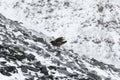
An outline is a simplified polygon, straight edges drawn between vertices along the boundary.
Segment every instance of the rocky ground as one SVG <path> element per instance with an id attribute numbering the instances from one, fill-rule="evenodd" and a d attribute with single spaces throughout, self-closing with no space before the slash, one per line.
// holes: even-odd
<path id="1" fill-rule="evenodd" d="M 1 80 L 119 80 L 120 78 L 120 20 L 120 4 L 119 0 L 62 0 L 0 0 L 0 76 Z M 58 37 L 64 37 L 68 42 L 60 47 L 56 47 L 52 46 L 50 42 Z"/>
<path id="2" fill-rule="evenodd" d="M 3 80 L 119 80 L 120 78 L 120 69 L 115 67 L 114 65 L 110 65 L 99 61 L 93 58 L 88 58 L 87 56 L 83 55 L 84 56 L 79 56 L 79 53 L 75 53 L 71 50 L 68 50 L 63 47 L 57 48 L 53 47 L 50 43 L 50 40 L 52 40 L 52 38 L 50 38 L 41 33 L 37 33 L 36 31 L 26 29 L 26 28 L 20 25 L 17 21 L 13 21 L 9 19 L 8 19 L 1 14 L 0 15 L 0 76 L 2 79 Z"/>

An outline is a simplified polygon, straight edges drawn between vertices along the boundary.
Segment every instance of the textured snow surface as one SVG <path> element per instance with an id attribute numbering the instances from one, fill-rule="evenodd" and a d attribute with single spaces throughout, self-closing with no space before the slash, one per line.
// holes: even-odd
<path id="1" fill-rule="evenodd" d="M 55 38 L 63 36 L 67 41 L 68 42 L 64 45 L 62 47 L 63 51 L 65 49 L 74 53 L 79 54 L 77 55 L 82 56 L 84 55 L 91 59 L 93 58 L 105 64 L 113 65 L 118 68 L 120 68 L 120 1 L 118 0 L 0 0 L 0 13 L 1 13 L 7 18 L 18 22 L 17 24 L 26 28 L 28 28 L 24 30 L 30 29 L 34 29 L 29 31 L 31 32 L 31 33 L 38 36 L 46 39 L 46 41 L 50 46 L 49 42 L 53 39 L 53 36 Z M 108 70 L 105 71 L 98 67 L 91 67 L 91 64 L 83 61 L 85 65 L 90 71 L 93 70 L 98 71 L 96 72 L 104 78 L 104 79 L 108 77 L 108 80 L 119 80 L 120 75 L 119 77 L 120 72 L 114 73 L 107 71 Z M 43 56 L 39 57 L 37 53 L 33 50 L 30 49 L 24 52 L 28 53 L 30 52 L 35 55 L 37 60 L 41 62 L 43 65 L 52 64 L 51 59 L 45 59 Z M 45 45 L 42 44 L 44 43 L 36 43 L 30 38 L 34 37 L 30 37 L 26 39 L 22 39 L 26 42 L 28 42 L 32 45 L 36 45 L 41 48 L 46 52 L 44 53 L 53 53 L 46 50 Z M 22 32 L 18 30 L 17 32 L 12 32 L 15 36 L 21 38 Z M 63 76 L 65 75 L 58 73 L 60 72 L 55 72 L 54 76 L 59 76 L 59 75 Z M 9 33 L 12 29 L 11 27 L 7 26 L 7 32 Z M 67 69 L 68 70 L 72 73 L 73 72 L 74 72 L 69 66 Z M 1 41 L 5 37 L 0 36 Z M 65 57 L 69 60 L 69 55 Z M 11 42 L 15 42 L 11 38 Z M 55 55 L 55 58 L 52 54 L 53 58 L 57 59 Z M 18 45 L 21 45 L 18 40 Z M 4 78 L 3 74 L 0 76 Z M 9 22 L 6 23 L 9 25 Z M 39 36 L 39 34 L 43 34 L 41 35 Z M 19 80 L 23 80 L 25 79 L 21 79 Z M 21 71 L 18 72 L 22 73 Z M 11 79 L 13 78 L 8 77 Z M 16 26 L 14 23 L 13 24 Z"/>

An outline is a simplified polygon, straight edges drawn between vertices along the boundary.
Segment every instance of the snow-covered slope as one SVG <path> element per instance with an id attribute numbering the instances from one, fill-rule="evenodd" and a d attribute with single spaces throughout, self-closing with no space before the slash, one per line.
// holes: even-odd
<path id="1" fill-rule="evenodd" d="M 116 66 L 112 65 L 106 64 L 105 63 L 97 61 L 96 59 L 92 58 L 91 59 L 84 55 L 83 56 L 79 56 L 79 53 L 75 53 L 71 50 L 68 50 L 63 47 L 55 49 L 49 42 L 52 39 L 48 37 L 41 33 L 38 33 L 32 30 L 29 30 L 20 25 L 17 21 L 13 21 L 5 18 L 1 13 L 0 15 L 0 76 L 2 80 L 119 80 L 120 78 L 119 73 L 120 75 L 120 69 L 114 67 Z"/>
<path id="2" fill-rule="evenodd" d="M 3 19 L 4 25 L 3 24 L 0 26 L 8 25 L 8 26 L 13 24 L 14 28 L 9 28 L 11 27 L 6 28 L 0 32 L 7 31 L 5 32 L 9 33 L 9 31 L 14 29 L 19 25 L 20 30 L 22 29 L 23 31 L 11 32 L 11 36 L 13 34 L 18 37 L 18 41 L 15 40 L 10 38 L 10 45 L 12 45 L 17 42 L 16 47 L 17 45 L 24 46 L 29 43 L 31 45 L 35 44 L 34 45 L 43 49 L 43 51 L 44 51 L 55 58 L 57 58 L 53 56 L 59 51 L 54 50 L 50 45 L 49 43 L 52 38 L 49 37 L 57 37 L 62 36 L 66 38 L 67 42 L 62 48 L 61 50 L 64 55 L 62 55 L 63 60 L 67 58 L 66 62 L 67 64 L 71 57 L 70 58 L 69 54 L 72 54 L 75 56 L 79 56 L 80 58 L 79 60 L 86 66 L 88 70 L 87 73 L 91 71 L 91 70 L 95 70 L 100 76 L 102 75 L 104 79 L 107 78 L 110 80 L 109 76 L 110 78 L 111 76 L 111 80 L 119 80 L 119 70 L 117 69 L 112 71 L 108 71 L 115 68 L 114 67 L 110 65 L 114 65 L 119 68 L 120 64 L 120 16 L 120 9 L 119 0 L 66 0 L 8 0 L 0 0 L 0 12 L 8 18 L 14 20 L 19 22 L 17 22 L 15 22 L 7 19 L 4 21 L 4 17 Z M 50 62 L 47 61 L 51 61 L 51 57 L 47 60 L 43 57 L 44 58 L 40 58 L 44 61 L 42 65 L 46 65 Z M 28 55 L 29 51 L 33 52 L 30 54 L 38 53 L 35 49 L 29 49 L 27 53 Z M 108 69 L 104 71 L 104 69 L 99 67 L 104 65 Z M 38 43 L 40 39 L 41 42 L 41 37 L 45 39 L 42 39 L 43 43 Z M 86 59 L 82 61 L 81 59 L 83 59 L 83 55 L 86 56 Z M 22 28 L 21 25 L 26 27 L 28 29 Z M 95 68 L 93 64 L 95 58 Z M 26 32 L 28 36 L 26 40 L 26 34 Z M 27 30 L 30 29 L 34 29 L 35 31 L 31 30 Z M 91 64 L 92 58 L 94 58 L 92 63 Z M 33 40 L 37 38 L 38 36 L 38 40 Z M 36 31 L 38 31 L 40 33 L 38 34 Z M 53 51 L 55 52 L 51 52 L 51 48 Z M 37 56 L 39 55 L 38 54 L 34 54 Z M 97 65 L 96 64 L 96 60 L 97 62 L 98 60 Z M 54 54 L 51 55 L 51 53 L 54 53 Z M 72 59 L 73 62 L 75 60 L 73 59 Z M 38 62 L 39 58 L 40 57 L 38 57 Z M 3 38 L 2 36 L 1 39 Z M 71 51 L 73 52 L 68 52 Z M 50 65 L 52 64 L 51 62 Z"/>
<path id="3" fill-rule="evenodd" d="M 79 53 L 74 53 L 73 50 L 68 50 L 63 47 L 59 48 L 55 48 L 50 44 L 49 43 L 51 39 L 45 35 L 32 30 L 29 30 L 22 26 L 17 21 L 13 21 L 9 19 L 8 19 L 1 14 L 0 15 L 0 76 L 1 80 L 119 80 L 120 78 L 120 69 L 115 67 L 114 65 L 110 65 L 99 61 L 93 58 L 88 58 L 87 56 L 83 55 L 84 56 L 79 56 Z"/>
<path id="4" fill-rule="evenodd" d="M 48 36 L 52 36 L 57 37 L 62 36 L 66 38 L 68 42 L 64 46 L 65 48 L 75 50 L 73 51 L 80 54 L 78 55 L 86 55 L 90 57 L 92 57 L 110 64 L 113 64 L 119 67 L 120 65 L 120 64 L 118 64 L 120 61 L 119 56 L 120 58 L 120 47 L 119 42 L 120 44 L 119 28 L 120 20 L 119 15 L 120 17 L 120 11 L 119 0 L 70 0 L 8 0 L 1 0 L 0 3 L 0 12 L 10 19 L 18 21 L 23 23 L 22 25 L 26 27 L 27 28 L 33 29 L 39 32 L 42 32 Z"/>

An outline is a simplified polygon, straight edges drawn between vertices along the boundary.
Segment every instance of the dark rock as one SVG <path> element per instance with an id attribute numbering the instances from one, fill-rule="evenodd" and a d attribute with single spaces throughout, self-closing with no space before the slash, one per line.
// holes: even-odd
<path id="1" fill-rule="evenodd" d="M 42 38 L 35 38 L 34 41 L 37 42 L 45 43 L 44 39 Z"/>
<path id="2" fill-rule="evenodd" d="M 47 0 L 47 2 L 50 2 L 52 0 Z"/>
<path id="3" fill-rule="evenodd" d="M 46 67 L 47 66 L 42 66 L 40 69 L 42 74 L 43 73 L 46 75 L 48 75 L 48 71 Z"/>
<path id="4" fill-rule="evenodd" d="M 50 54 L 47 53 L 45 54 L 44 55 L 45 58 L 50 57 Z"/>
<path id="5" fill-rule="evenodd" d="M 4 69 L 0 69 L 0 73 L 7 76 L 11 76 L 11 74 L 10 73 L 5 71 Z"/>
<path id="6" fill-rule="evenodd" d="M 53 75 L 49 75 L 48 78 L 52 80 L 54 80 L 53 77 Z"/>
<path id="7" fill-rule="evenodd" d="M 35 56 L 33 54 L 29 54 L 26 56 L 29 61 L 35 60 Z"/>
<path id="8" fill-rule="evenodd" d="M 40 68 L 41 67 L 41 63 L 42 62 L 38 61 L 33 64 L 36 68 Z"/>
<path id="9" fill-rule="evenodd" d="M 90 78 L 94 80 L 102 80 L 102 78 L 96 74 L 88 72 L 90 73 L 87 74 L 89 77 Z"/>
<path id="10" fill-rule="evenodd" d="M 114 45 L 115 44 L 114 40 L 112 40 L 108 38 L 103 40 L 105 41 L 105 42 L 110 45 Z"/>
<path id="11" fill-rule="evenodd" d="M 6 56 L 9 56 L 10 55 L 8 51 L 7 53 L 6 49 L 5 51 L 1 51 L 0 54 L 2 54 Z"/>
<path id="12" fill-rule="evenodd" d="M 0 27 L 2 27 L 6 28 L 6 25 L 0 24 Z"/>
<path id="13" fill-rule="evenodd" d="M 93 58 L 91 59 L 92 63 L 90 64 L 97 66 L 98 66 L 102 69 L 105 69 L 103 70 L 107 69 L 106 64 L 105 64 L 102 62 L 97 61 L 97 60 Z"/>
<path id="14" fill-rule="evenodd" d="M 56 70 L 58 68 L 55 66 L 50 66 L 48 67 L 51 71 L 52 69 Z"/>
<path id="15" fill-rule="evenodd" d="M 23 35 L 29 37 L 29 34 L 28 34 L 24 32 L 23 34 L 22 32 Z"/>
<path id="16" fill-rule="evenodd" d="M 28 67 L 23 65 L 21 66 L 20 67 L 22 72 L 27 73 L 28 72 L 27 68 Z"/>
<path id="17" fill-rule="evenodd" d="M 111 80 L 111 78 L 107 78 L 104 80 Z"/>
<path id="18" fill-rule="evenodd" d="M 112 69 L 112 70 L 116 72 L 120 72 L 120 69 L 117 68 L 113 65 L 108 65 L 108 67 Z"/>
<path id="19" fill-rule="evenodd" d="M 25 47 L 23 46 L 15 46 L 13 47 L 16 52 L 21 52 L 19 53 L 25 54 L 24 51 L 25 51 Z"/>
<path id="20" fill-rule="evenodd" d="M 14 61 L 17 60 L 14 56 L 8 56 L 8 59 L 10 59 Z"/>
<path id="21" fill-rule="evenodd" d="M 27 78 L 24 80 L 34 80 L 34 77 L 29 77 L 31 78 Z"/>
<path id="22" fill-rule="evenodd" d="M 3 65 L 7 63 L 6 61 L 1 61 L 3 62 L 0 62 L 1 65 Z"/>
<path id="23" fill-rule="evenodd" d="M 53 77 L 53 75 L 47 75 L 40 77 L 40 80 L 54 80 Z"/>
<path id="24" fill-rule="evenodd" d="M 16 51 L 13 49 L 9 49 L 10 54 L 14 54 Z"/>
<path id="25" fill-rule="evenodd" d="M 91 41 L 95 43 L 97 44 L 100 44 L 101 42 L 102 41 L 98 39 L 94 39 L 94 40 Z"/>
<path id="26" fill-rule="evenodd" d="M 17 51 L 21 51 L 19 47 L 15 46 L 14 45 L 14 49 Z"/>
<path id="27" fill-rule="evenodd" d="M 103 12 L 104 7 L 100 6 L 98 9 L 99 12 Z"/>
<path id="28" fill-rule="evenodd" d="M 8 66 L 3 68 L 8 72 L 14 72 L 15 74 L 16 70 L 16 67 L 14 66 Z"/>
<path id="29" fill-rule="evenodd" d="M 58 72 L 64 74 L 68 76 L 72 74 L 73 73 L 67 72 L 69 71 L 62 69 L 64 70 L 60 69 L 57 69 Z"/>
<path id="30" fill-rule="evenodd" d="M 24 55 L 14 55 L 14 56 L 17 60 L 21 61 L 27 57 L 23 54 Z"/>
<path id="31" fill-rule="evenodd" d="M 23 43 L 26 45 L 29 45 L 29 43 L 24 41 Z"/>
<path id="32" fill-rule="evenodd" d="M 30 67 L 32 66 L 27 66 L 27 70 L 28 69 L 32 71 L 37 72 L 40 70 L 38 68 Z"/>
<path id="33" fill-rule="evenodd" d="M 58 51 L 56 54 L 56 56 L 60 56 L 61 55 L 61 51 Z"/>
<path id="34" fill-rule="evenodd" d="M 57 69 L 62 70 L 67 70 L 66 67 L 57 67 Z"/>
<path id="35" fill-rule="evenodd" d="M 35 45 L 30 45 L 31 48 L 38 50 L 43 50 L 41 48 Z"/>
<path id="36" fill-rule="evenodd" d="M 74 77 L 78 77 L 78 74 L 73 73 L 72 75 L 72 73 L 67 76 Z"/>
<path id="37" fill-rule="evenodd" d="M 70 5 L 70 3 L 66 1 L 65 3 L 64 1 L 64 6 L 69 7 Z"/>
<path id="38" fill-rule="evenodd" d="M 4 48 L 1 44 L 0 46 L 0 49 Z"/>
<path id="39" fill-rule="evenodd" d="M 59 67 L 61 63 L 58 59 L 53 59 L 52 61 L 53 63 L 58 65 Z"/>
<path id="40" fill-rule="evenodd" d="M 15 71 L 16 69 L 16 67 L 12 66 L 7 66 L 9 67 L 5 67 L 3 68 L 9 72 Z"/>
<path id="41" fill-rule="evenodd" d="M 42 80 L 46 80 L 46 77 L 43 76 L 39 79 Z"/>
<path id="42" fill-rule="evenodd" d="M 87 78 L 83 78 L 78 80 L 93 80 L 89 78 L 85 79 Z"/>

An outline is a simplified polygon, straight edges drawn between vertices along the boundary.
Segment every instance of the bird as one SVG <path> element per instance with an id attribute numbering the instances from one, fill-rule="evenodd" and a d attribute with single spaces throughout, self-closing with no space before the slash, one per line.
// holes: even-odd
<path id="1" fill-rule="evenodd" d="M 63 37 L 60 37 L 50 42 L 53 46 L 59 47 L 67 42 L 66 39 L 65 41 Z"/>

